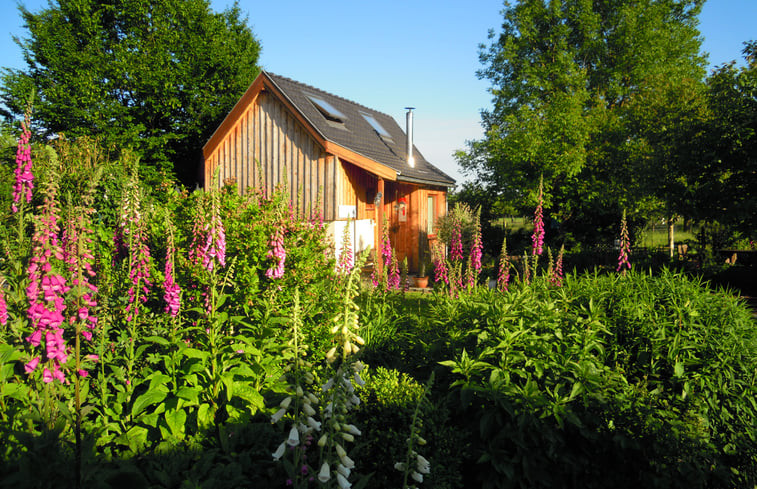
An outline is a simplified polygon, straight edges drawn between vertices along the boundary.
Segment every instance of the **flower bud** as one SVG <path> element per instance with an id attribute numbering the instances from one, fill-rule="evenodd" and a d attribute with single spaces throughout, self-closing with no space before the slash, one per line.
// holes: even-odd
<path id="1" fill-rule="evenodd" d="M 287 410 L 292 400 L 292 398 L 293 397 L 289 396 L 287 397 L 281 401 L 280 406 L 280 407 Z"/>

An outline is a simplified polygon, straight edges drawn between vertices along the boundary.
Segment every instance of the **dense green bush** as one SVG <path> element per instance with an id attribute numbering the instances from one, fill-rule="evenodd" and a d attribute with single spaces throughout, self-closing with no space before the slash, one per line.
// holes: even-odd
<path id="1" fill-rule="evenodd" d="M 549 288 L 544 281 L 503 294 L 485 290 L 459 301 L 478 303 L 479 319 L 466 333 L 476 343 L 445 363 L 457 375 L 455 407 L 467 431 L 476 437 L 468 463 L 479 463 L 470 475 L 483 487 L 751 487 L 757 479 L 757 457 L 755 389 L 757 338 L 751 313 L 737 300 L 725 294 L 714 294 L 697 281 L 666 271 L 657 276 L 635 273 L 619 276 L 570 276 L 562 288 Z"/>

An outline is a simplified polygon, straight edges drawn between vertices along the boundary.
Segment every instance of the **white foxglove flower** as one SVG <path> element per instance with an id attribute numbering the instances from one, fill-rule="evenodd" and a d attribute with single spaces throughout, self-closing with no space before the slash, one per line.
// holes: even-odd
<path id="1" fill-rule="evenodd" d="M 318 476 L 318 480 L 322 483 L 324 483 L 330 480 L 330 470 L 328 462 L 324 462 L 319 472 Z"/>
<path id="2" fill-rule="evenodd" d="M 343 430 L 354 435 L 360 436 L 361 432 L 358 428 L 351 424 L 343 424 L 341 426 Z"/>
<path id="3" fill-rule="evenodd" d="M 314 381 L 314 377 L 312 373 L 308 371 L 306 371 L 304 375 L 305 375 L 305 379 L 308 384 L 312 384 Z"/>
<path id="4" fill-rule="evenodd" d="M 271 418 L 271 423 L 274 424 L 278 422 L 285 414 L 286 412 L 286 408 L 281 407 Z"/>
<path id="5" fill-rule="evenodd" d="M 322 386 L 322 392 L 325 392 L 329 390 L 333 387 L 334 383 L 334 381 L 333 377 L 331 378 L 329 378 L 327 382 Z"/>
<path id="6" fill-rule="evenodd" d="M 272 455 L 274 460 L 277 461 L 284 455 L 286 447 L 286 442 L 282 442 L 278 447 L 274 453 Z"/>
<path id="7" fill-rule="evenodd" d="M 359 335 L 355 335 L 354 340 L 357 344 L 361 345 L 361 346 L 365 344 L 365 340 L 361 337 Z"/>
<path id="8" fill-rule="evenodd" d="M 344 457 L 340 457 L 340 460 L 342 464 L 343 465 L 347 468 L 351 469 L 355 467 L 355 463 L 354 462 L 351 458 L 346 455 Z"/>
<path id="9" fill-rule="evenodd" d="M 311 406 L 309 403 L 304 403 L 302 409 L 304 413 L 308 416 L 313 416 L 317 413 L 316 412 Z"/>
<path id="10" fill-rule="evenodd" d="M 423 476 L 419 473 L 415 471 L 413 471 L 411 475 L 412 478 L 416 481 L 420 483 L 424 482 L 423 481 Z"/>
<path id="11" fill-rule="evenodd" d="M 310 393 L 307 393 L 307 398 L 309 399 L 312 404 L 317 404 L 319 403 L 319 399 L 312 393 L 308 392 Z"/>
<path id="12" fill-rule="evenodd" d="M 394 464 L 394 468 L 399 471 L 404 471 L 406 467 L 405 465 L 406 464 L 401 462 L 397 462 Z"/>
<path id="13" fill-rule="evenodd" d="M 299 443 L 299 432 L 297 428 L 298 427 L 293 426 L 289 432 L 289 436 L 287 440 L 287 444 L 291 446 L 297 446 Z"/>
<path id="14" fill-rule="evenodd" d="M 337 472 L 341 474 L 346 478 L 348 478 L 351 472 L 351 470 L 340 463 L 340 464 L 337 465 Z"/>
<path id="15" fill-rule="evenodd" d="M 416 453 L 417 465 L 416 470 L 423 474 L 430 474 L 430 462 L 421 455 Z"/>
<path id="16" fill-rule="evenodd" d="M 357 361 L 352 364 L 353 371 L 359 372 L 362 371 L 365 367 L 365 366 L 361 361 Z"/>
<path id="17" fill-rule="evenodd" d="M 338 485 L 339 485 L 340 489 L 347 489 L 351 488 L 351 484 L 342 474 L 338 473 L 337 473 L 336 477 Z"/>
<path id="18" fill-rule="evenodd" d="M 343 439 L 349 442 L 354 442 L 354 436 L 350 433 L 343 432 L 341 435 Z"/>
<path id="19" fill-rule="evenodd" d="M 298 385 L 296 389 L 296 394 L 298 397 L 302 397 L 304 394 L 304 392 L 301 386 Z"/>
<path id="20" fill-rule="evenodd" d="M 365 382 L 361 377 L 357 371 L 354 375 L 355 383 L 361 387 L 363 387 L 365 386 Z"/>
<path id="21" fill-rule="evenodd" d="M 337 455 L 341 458 L 345 457 L 347 454 L 343 447 L 338 443 L 335 444 L 335 449 L 337 453 Z"/>
<path id="22" fill-rule="evenodd" d="M 336 347 L 332 347 L 327 353 L 326 355 L 326 359 L 328 363 L 333 363 L 334 359 L 335 361 Z"/>
<path id="23" fill-rule="evenodd" d="M 317 431 L 321 431 L 321 422 L 316 421 L 315 419 L 308 415 L 307 420 L 308 426 L 313 429 Z"/>
<path id="24" fill-rule="evenodd" d="M 292 399 L 291 395 L 285 398 L 285 399 L 281 401 L 280 406 L 281 408 L 286 409 L 290 406 Z"/>
<path id="25" fill-rule="evenodd" d="M 328 440 L 328 436 L 329 435 L 325 434 L 318 440 L 317 445 L 320 447 L 324 447 L 326 444 Z"/>

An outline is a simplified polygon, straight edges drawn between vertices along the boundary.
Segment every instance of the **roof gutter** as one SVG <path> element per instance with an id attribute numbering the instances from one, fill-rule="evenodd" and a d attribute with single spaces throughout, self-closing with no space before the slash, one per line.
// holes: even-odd
<path id="1" fill-rule="evenodd" d="M 448 188 L 454 187 L 456 184 L 453 182 L 443 182 L 431 180 L 410 177 L 401 175 L 398 171 L 397 181 L 410 183 L 430 185 L 447 187 Z"/>

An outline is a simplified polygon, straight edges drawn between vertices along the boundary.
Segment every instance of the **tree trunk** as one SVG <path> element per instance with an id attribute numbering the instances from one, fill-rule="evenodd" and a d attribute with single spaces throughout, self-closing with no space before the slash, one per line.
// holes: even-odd
<path id="1" fill-rule="evenodd" d="M 675 246 L 674 231 L 675 221 L 675 217 L 669 217 L 668 222 L 668 233 L 669 255 L 672 260 L 674 258 Z"/>

